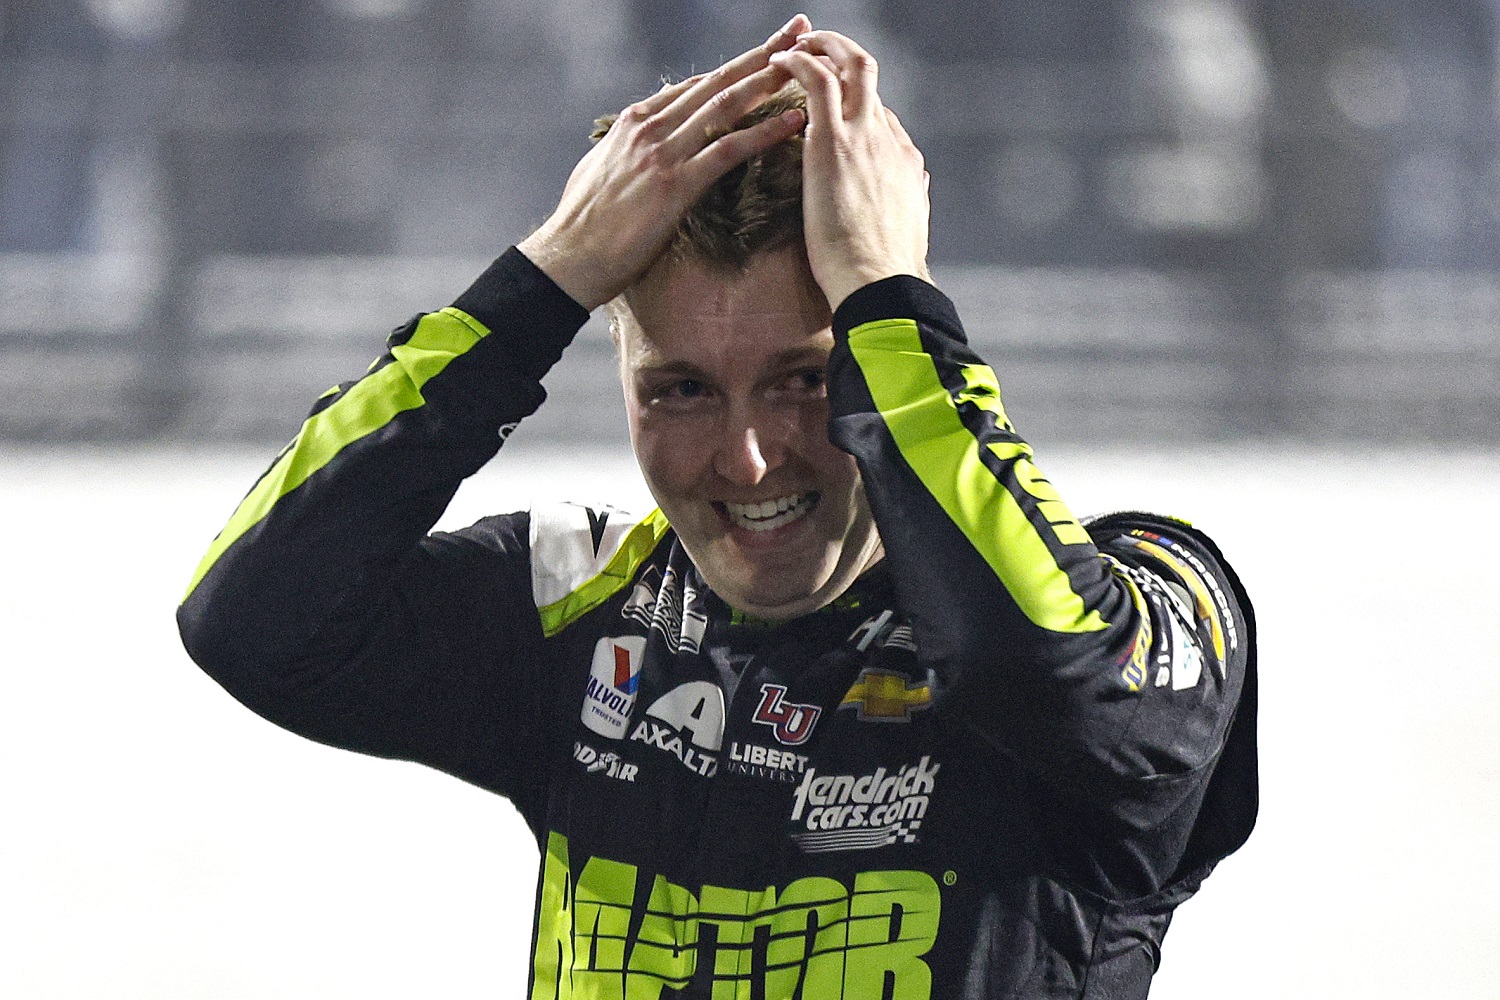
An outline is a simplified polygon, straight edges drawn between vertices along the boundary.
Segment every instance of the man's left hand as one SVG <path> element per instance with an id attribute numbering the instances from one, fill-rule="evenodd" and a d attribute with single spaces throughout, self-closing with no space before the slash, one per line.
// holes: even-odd
<path id="1" fill-rule="evenodd" d="M 773 54 L 769 61 L 795 78 L 807 93 L 808 121 L 805 133 L 803 176 L 805 238 L 812 272 L 834 310 L 851 293 L 866 284 L 901 273 L 929 279 L 926 263 L 930 211 L 923 157 L 893 112 L 883 105 L 876 90 L 878 68 L 873 56 L 847 37 L 829 30 L 803 33 L 791 49 Z"/>

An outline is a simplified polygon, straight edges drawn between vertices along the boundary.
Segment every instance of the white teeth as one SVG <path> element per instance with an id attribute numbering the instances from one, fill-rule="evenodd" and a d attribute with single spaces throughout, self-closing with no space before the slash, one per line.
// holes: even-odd
<path id="1" fill-rule="evenodd" d="M 752 531 L 767 531 L 789 524 L 803 516 L 812 509 L 817 497 L 816 492 L 745 504 L 725 502 L 723 506 L 735 524 Z"/>

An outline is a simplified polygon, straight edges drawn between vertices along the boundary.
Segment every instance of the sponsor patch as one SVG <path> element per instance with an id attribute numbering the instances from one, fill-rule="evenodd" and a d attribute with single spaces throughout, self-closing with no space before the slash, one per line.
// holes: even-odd
<path id="1" fill-rule="evenodd" d="M 575 741 L 573 755 L 575 760 L 584 765 L 587 773 L 602 774 L 607 777 L 634 783 L 638 770 L 637 765 L 624 761 L 616 751 L 601 752 L 586 744 Z"/>
<path id="2" fill-rule="evenodd" d="M 722 691 L 717 685 L 706 681 L 693 681 L 679 685 L 658 698 L 646 709 L 646 717 L 630 732 L 630 739 L 673 755 L 689 770 L 706 777 L 715 774 L 718 766 L 717 754 L 722 744 L 724 725 L 724 704 Z"/>
<path id="3" fill-rule="evenodd" d="M 942 889 L 934 877 L 920 870 L 860 871 L 834 878 L 818 873 L 784 884 L 748 889 L 693 883 L 682 885 L 631 864 L 572 850 L 565 835 L 549 832 L 539 894 L 530 1000 L 563 1000 L 581 997 L 667 998 L 680 996 L 691 982 L 695 995 L 719 997 L 804 997 L 810 1000 L 930 1000 L 934 973 L 926 957 L 936 944 L 943 910 Z"/>
<path id="4" fill-rule="evenodd" d="M 940 766 L 924 755 L 918 763 L 903 765 L 893 773 L 882 767 L 866 774 L 819 774 L 815 767 L 806 768 L 794 793 L 789 836 L 806 853 L 872 849 L 890 845 L 918 843 L 919 829 L 925 817 Z"/>
<path id="5" fill-rule="evenodd" d="M 673 654 L 682 651 L 696 653 L 700 651 L 707 624 L 707 613 L 703 598 L 687 579 L 680 577 L 676 569 L 669 566 L 663 577 L 653 565 L 645 571 L 635 585 L 621 612 L 622 616 L 660 634 Z"/>
<path id="6" fill-rule="evenodd" d="M 854 708 L 860 721 L 892 722 L 899 723 L 910 722 L 911 712 L 931 707 L 931 683 L 914 681 L 906 674 L 893 670 L 878 668 L 865 668 L 841 701 L 839 709 Z"/>
<path id="7" fill-rule="evenodd" d="M 1142 589 L 1142 582 L 1150 586 L 1149 576 L 1124 563 L 1114 556 L 1107 553 L 1101 553 L 1115 574 L 1126 586 L 1135 609 L 1138 623 L 1135 640 L 1120 661 L 1120 678 L 1129 692 L 1138 693 L 1146 686 L 1148 680 L 1150 654 L 1154 638 L 1150 607 Z"/>
<path id="8" fill-rule="evenodd" d="M 781 685 L 766 683 L 761 686 L 761 698 L 751 721 L 772 727 L 776 741 L 784 745 L 797 746 L 805 743 L 810 736 L 821 712 L 821 708 L 815 705 L 786 702 L 787 687 Z"/>
<path id="9" fill-rule="evenodd" d="M 797 777 L 805 771 L 808 757 L 788 750 L 735 741 L 731 742 L 725 765 L 726 772 L 791 783 L 797 781 Z"/>
<path id="10" fill-rule="evenodd" d="M 857 651 L 864 652 L 872 646 L 879 648 L 893 648 L 915 653 L 917 649 L 912 628 L 907 624 L 896 620 L 892 610 L 887 609 L 863 622 L 850 636 L 848 642 L 852 644 Z"/>
<path id="11" fill-rule="evenodd" d="M 1154 556 L 1177 574 L 1183 585 L 1191 591 L 1192 604 L 1200 622 L 1208 628 L 1218 671 L 1222 677 L 1226 674 L 1227 652 L 1237 651 L 1239 646 L 1238 630 L 1229 600 L 1214 576 L 1193 552 L 1169 538 L 1138 529 L 1131 532 L 1136 547 Z"/>
<path id="12" fill-rule="evenodd" d="M 690 740 L 684 740 L 684 733 L 654 719 L 646 719 L 639 723 L 631 734 L 630 739 L 674 755 L 688 769 L 704 777 L 710 777 L 717 772 L 717 759 L 715 755 L 701 751 L 693 746 Z"/>
<path id="13" fill-rule="evenodd" d="M 609 739 L 622 739 L 635 701 L 646 642 L 643 636 L 604 637 L 597 643 L 581 710 L 581 720 L 588 729 Z"/>

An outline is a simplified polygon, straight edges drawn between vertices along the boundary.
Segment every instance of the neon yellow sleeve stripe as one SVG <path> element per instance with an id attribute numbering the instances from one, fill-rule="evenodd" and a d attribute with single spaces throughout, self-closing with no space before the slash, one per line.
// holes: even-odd
<path id="1" fill-rule="evenodd" d="M 917 325 L 913 320 L 895 319 L 866 323 L 850 331 L 850 348 L 893 439 L 913 471 L 988 564 L 1031 623 L 1054 632 L 1079 633 L 1102 630 L 1108 626 L 1096 610 L 1088 610 L 1041 535 L 1013 495 L 984 465 L 976 438 L 962 423 L 955 401 L 941 382 L 933 359 L 922 349 Z M 980 404 L 1005 422 L 993 373 L 975 366 L 963 370 L 969 386 L 964 397 L 993 397 Z M 999 458 L 1029 465 L 1028 448 L 1008 443 L 997 443 L 991 448 Z M 1057 516 L 1060 524 L 1072 523 L 1071 517 Z M 981 387 L 981 371 L 990 387 Z"/>
<path id="2" fill-rule="evenodd" d="M 1221 665 L 1226 662 L 1226 641 L 1215 603 L 1197 573 L 1165 549 L 1142 538 L 1132 538 L 1131 542 L 1134 546 L 1148 553 L 1171 568 L 1192 593 L 1196 606 L 1195 610 L 1200 620 L 1205 620 L 1209 623 L 1212 643 L 1215 655 Z"/>
<path id="3" fill-rule="evenodd" d="M 443 371 L 450 361 L 469 350 L 490 332 L 482 323 L 460 310 L 450 307 L 423 317 L 408 342 L 392 349 L 396 361 L 355 384 L 340 398 L 305 421 L 296 439 L 243 501 L 197 567 L 184 599 L 191 595 L 211 567 L 232 544 L 263 519 L 280 500 L 333 460 L 343 448 L 384 426 L 401 413 L 424 405 L 421 391 L 426 382 Z"/>
<path id="4" fill-rule="evenodd" d="M 666 516 L 657 508 L 627 533 L 615 553 L 601 571 L 561 599 L 538 609 L 544 633 L 548 638 L 554 636 L 627 585 L 641 564 L 657 546 L 669 527 Z"/>

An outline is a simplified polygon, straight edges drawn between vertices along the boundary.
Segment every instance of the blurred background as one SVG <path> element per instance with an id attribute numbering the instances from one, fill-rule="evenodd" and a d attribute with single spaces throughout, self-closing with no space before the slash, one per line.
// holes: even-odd
<path id="1" fill-rule="evenodd" d="M 321 391 L 364 370 L 393 326 L 454 299 L 487 262 L 545 218 L 596 116 L 763 39 L 796 9 L 740 0 L 0 0 L 0 817 L 0 997 L 28 1000 L 295 1000 L 517 996 L 525 980 L 537 851 L 508 803 L 421 768 L 328 750 L 279 731 L 238 706 L 186 660 L 171 615 L 206 544 Z M 880 57 L 883 91 L 927 156 L 932 174 L 934 272 L 1003 382 L 1009 410 L 1076 511 L 1140 508 L 1187 515 L 1219 539 L 1254 595 L 1261 624 L 1263 809 L 1256 833 L 1177 914 L 1152 999 L 1496 1000 L 1500 916 L 1500 632 L 1493 623 L 1500 568 L 1481 532 L 1500 517 L 1500 165 L 1497 0 L 828 0 L 805 5 L 815 24 L 848 32 Z M 520 428 L 498 460 L 463 487 L 443 525 L 561 497 L 650 504 L 629 457 L 607 337 L 593 321 L 547 381 L 553 401 Z"/>
<path id="2" fill-rule="evenodd" d="M 1497 144 L 1496 5 L 1492 0 L 835 0 L 808 5 L 814 20 L 858 37 L 881 58 L 883 95 L 908 121 L 933 173 L 934 266 L 982 350 L 1005 358 L 1009 392 L 1032 435 L 1048 440 L 1223 439 L 1285 435 L 1318 440 L 1493 441 L 1500 405 L 1500 148 Z M 481 267 L 546 216 L 596 116 L 653 91 L 659 79 L 709 67 L 783 23 L 785 6 L 749 0 L 277 0 L 4 0 L 0 23 L 0 439 L 24 441 L 282 441 L 319 391 L 365 368 L 385 332 L 419 309 L 446 305 Z M 553 389 L 613 392 L 605 342 L 591 328 Z M 623 442 L 623 430 L 547 412 L 529 434 Z"/>

